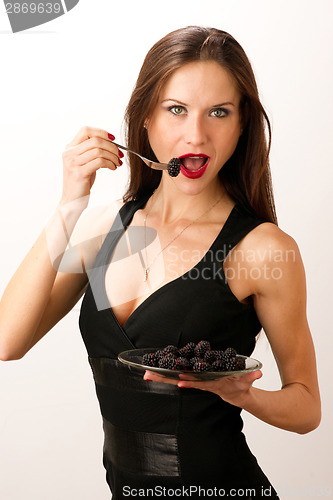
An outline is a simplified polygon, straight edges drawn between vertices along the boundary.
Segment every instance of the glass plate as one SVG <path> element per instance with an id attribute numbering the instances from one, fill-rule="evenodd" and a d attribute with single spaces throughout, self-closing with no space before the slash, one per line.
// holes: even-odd
<path id="1" fill-rule="evenodd" d="M 237 355 L 236 357 L 245 359 L 246 368 L 244 370 L 232 371 L 221 371 L 217 372 L 211 371 L 199 372 L 195 372 L 188 370 L 184 371 L 180 370 L 174 370 L 156 367 L 147 366 L 142 363 L 143 354 L 154 352 L 158 350 L 157 348 L 147 348 L 145 349 L 138 349 L 125 351 L 119 354 L 118 357 L 119 361 L 134 368 L 144 371 L 148 370 L 152 372 L 155 372 L 165 377 L 174 379 L 189 380 L 215 380 L 224 377 L 236 376 L 258 370 L 262 368 L 262 363 L 256 359 L 240 355 Z"/>

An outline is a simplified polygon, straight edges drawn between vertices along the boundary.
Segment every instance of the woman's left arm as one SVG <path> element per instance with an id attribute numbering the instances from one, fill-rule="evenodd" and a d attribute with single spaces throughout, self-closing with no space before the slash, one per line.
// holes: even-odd
<path id="1" fill-rule="evenodd" d="M 262 235 L 257 234 L 258 240 L 267 248 L 268 240 L 270 251 L 261 265 L 262 273 L 261 279 L 254 283 L 254 305 L 259 319 L 270 343 L 280 373 L 282 388 L 277 391 L 267 391 L 252 387 L 244 395 L 242 407 L 265 422 L 284 429 L 300 433 L 305 433 L 314 429 L 319 425 L 321 417 L 321 409 L 316 366 L 315 352 L 306 315 L 306 282 L 304 269 L 300 253 L 296 242 L 288 235 L 275 226 L 265 224 L 261 229 Z"/>
<path id="2" fill-rule="evenodd" d="M 302 434 L 312 431 L 319 425 L 321 417 L 321 409 L 314 348 L 306 316 L 306 282 L 303 264 L 297 244 L 291 237 L 272 224 L 264 224 L 254 230 L 243 247 L 243 255 L 246 255 L 246 248 L 257 248 L 255 262 L 247 263 L 249 275 L 257 277 L 250 285 L 256 311 L 271 346 L 280 373 L 282 388 L 273 392 L 253 387 L 252 383 L 263 375 L 259 370 L 239 377 L 230 377 L 208 382 L 179 381 L 178 386 L 182 388 L 196 388 L 213 392 L 229 403 L 241 407 L 263 421 L 277 427 Z M 160 377 L 150 372 L 144 378 L 157 381 L 162 381 Z M 256 267 L 256 272 L 250 272 L 252 267 Z"/>

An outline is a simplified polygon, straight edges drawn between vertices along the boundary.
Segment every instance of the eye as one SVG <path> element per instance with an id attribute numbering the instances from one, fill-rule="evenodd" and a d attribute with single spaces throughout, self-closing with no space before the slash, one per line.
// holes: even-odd
<path id="1" fill-rule="evenodd" d="M 172 114 L 176 115 L 180 115 L 184 113 L 185 112 L 185 108 L 183 106 L 177 105 L 173 105 L 174 106 L 170 106 L 168 109 Z"/>
<path id="2" fill-rule="evenodd" d="M 226 109 L 222 108 L 216 108 L 211 111 L 211 115 L 217 118 L 222 118 L 228 115 L 229 113 L 230 112 Z"/>

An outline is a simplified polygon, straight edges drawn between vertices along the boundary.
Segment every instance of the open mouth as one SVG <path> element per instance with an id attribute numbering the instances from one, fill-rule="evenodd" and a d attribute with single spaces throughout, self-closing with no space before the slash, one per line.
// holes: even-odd
<path id="1" fill-rule="evenodd" d="M 205 166 L 208 161 L 208 157 L 198 156 L 188 156 L 190 157 L 186 157 L 180 158 L 181 162 L 181 163 L 185 169 L 191 172 L 196 172 L 198 171 Z"/>
<path id="2" fill-rule="evenodd" d="M 191 153 L 179 157 L 181 164 L 181 171 L 184 176 L 191 179 L 197 179 L 203 175 L 209 163 L 210 159 L 209 155 L 201 154 L 195 154 Z"/>

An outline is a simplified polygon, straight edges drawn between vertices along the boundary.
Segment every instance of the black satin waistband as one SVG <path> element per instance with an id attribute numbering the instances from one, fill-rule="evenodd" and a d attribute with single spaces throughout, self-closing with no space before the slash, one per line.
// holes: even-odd
<path id="1" fill-rule="evenodd" d="M 115 426 L 110 422 L 104 418 L 103 425 L 105 435 L 104 448 L 104 457 L 117 468 L 121 470 L 125 470 L 129 473 L 146 475 L 151 476 L 179 476 L 179 465 L 177 439 L 175 435 L 131 431 Z"/>
<path id="2" fill-rule="evenodd" d="M 93 372 L 95 383 L 101 386 L 109 387 L 120 390 L 129 390 L 162 394 L 174 395 L 179 394 L 179 388 L 169 384 L 163 384 L 154 382 L 150 382 L 143 380 L 144 371 L 129 367 L 117 360 L 109 358 L 94 358 L 88 357 Z"/>

